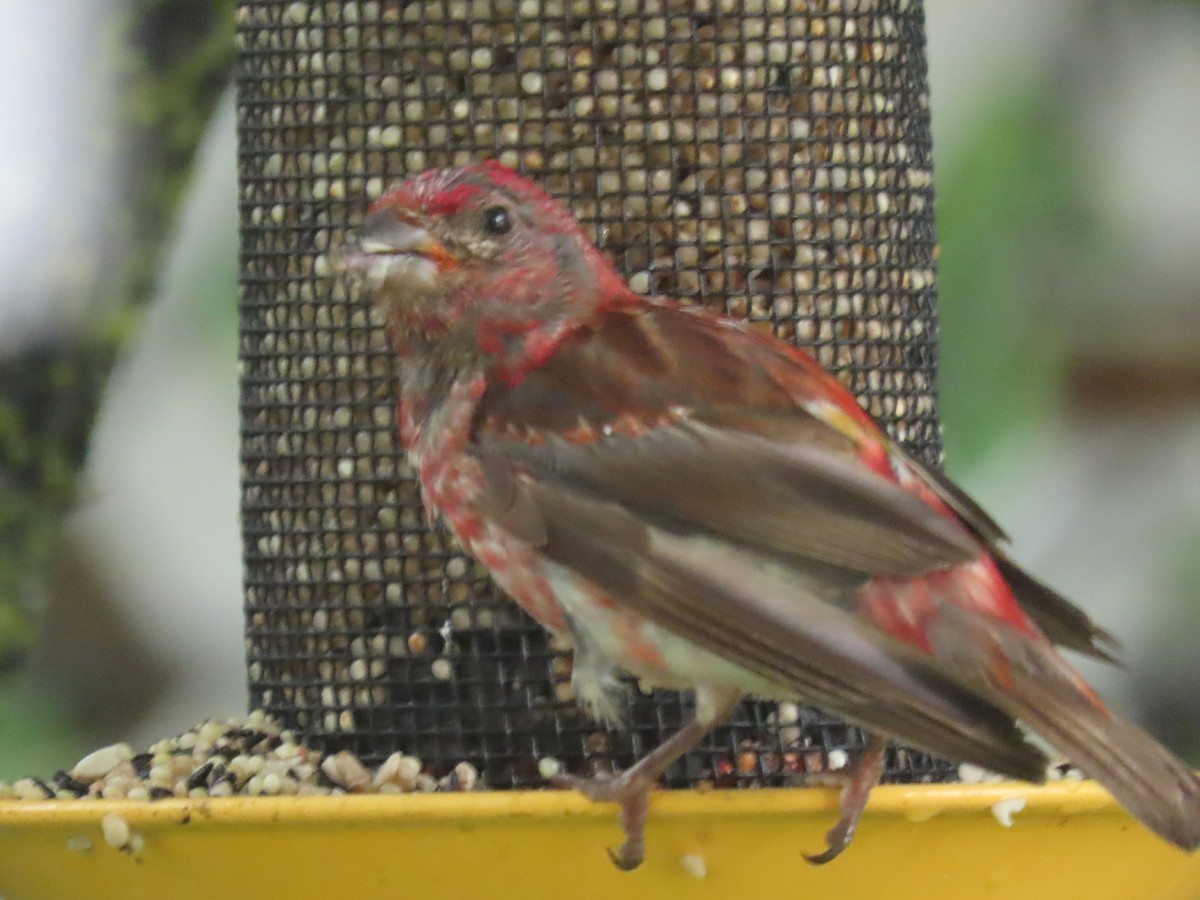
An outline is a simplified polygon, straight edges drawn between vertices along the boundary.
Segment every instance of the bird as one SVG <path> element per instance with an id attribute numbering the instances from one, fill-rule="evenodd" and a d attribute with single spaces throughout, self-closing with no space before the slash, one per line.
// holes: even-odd
<path id="1" fill-rule="evenodd" d="M 617 806 L 624 842 L 608 852 L 619 869 L 634 869 L 644 860 L 648 795 L 661 775 L 747 697 L 808 703 L 864 729 L 870 741 L 844 779 L 837 820 L 810 862 L 827 863 L 849 846 L 891 740 L 1018 779 L 1040 783 L 1050 762 L 1047 745 L 1100 784 L 1147 828 L 1186 852 L 1200 847 L 1200 778 L 1140 728 L 1109 710 L 1059 650 L 1114 661 L 1118 642 L 1086 613 L 1010 559 L 1002 528 L 946 475 L 908 454 L 810 354 L 751 325 L 674 299 L 635 293 L 562 203 L 510 168 L 490 160 L 416 174 L 381 193 L 347 242 L 340 268 L 383 313 L 398 362 L 398 431 L 428 509 L 527 614 L 573 646 L 575 694 L 595 716 L 620 723 L 621 674 L 657 687 L 695 692 L 695 717 L 632 766 L 617 774 L 557 775 L 552 783 Z"/>

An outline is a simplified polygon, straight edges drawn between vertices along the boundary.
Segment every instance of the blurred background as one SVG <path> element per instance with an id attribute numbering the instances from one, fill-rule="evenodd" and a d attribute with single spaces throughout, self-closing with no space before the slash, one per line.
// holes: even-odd
<path id="1" fill-rule="evenodd" d="M 160 4 L 171 18 L 145 61 L 104 55 L 106 30 L 127 14 L 119 0 L 51 0 L 22 6 L 0 37 L 0 119 L 9 125 L 0 152 L 0 442 L 7 470 L 0 477 L 0 582 L 20 603 L 0 604 L 0 779 L 54 772 L 96 745 L 122 739 L 143 745 L 206 718 L 246 711 L 240 579 L 236 330 L 237 203 L 234 107 L 228 85 L 233 12 L 225 2 Z M 1200 68 L 1200 2 L 1178 0 L 926 0 L 940 244 L 941 409 L 948 469 L 1015 537 L 1015 555 L 1103 622 L 1125 643 L 1126 670 L 1084 666 L 1106 697 L 1200 765 L 1200 598 Z M 62 478 L 35 445 L 21 444 L 22 418 L 50 407 L 41 398 L 83 389 L 60 381 L 56 353 L 96 326 L 95 308 L 108 306 L 98 357 L 116 364 L 101 388 L 83 484 L 72 500 L 65 541 L 53 545 L 45 583 L 14 585 L 4 571 L 17 556 L 14 519 L 28 478 Z M 153 98 L 198 78 L 208 99 L 132 136 L 114 125 L 120 89 L 133 76 Z M 182 174 L 190 146 L 199 147 L 189 178 L 151 187 L 151 201 L 181 196 L 182 214 L 128 222 L 115 211 L 129 202 L 129 172 L 150 158 Z M 192 65 L 165 87 L 154 82 L 155 53 Z M 43 359 L 45 380 L 14 382 L 11 361 Z M 145 298 L 126 314 L 121 291 Z"/>

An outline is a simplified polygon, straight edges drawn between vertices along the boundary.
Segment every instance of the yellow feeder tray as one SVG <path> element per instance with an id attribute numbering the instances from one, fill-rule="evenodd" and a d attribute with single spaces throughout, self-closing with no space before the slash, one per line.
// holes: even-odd
<path id="1" fill-rule="evenodd" d="M 661 791 L 652 798 L 644 866 L 630 874 L 615 870 L 603 850 L 620 839 L 613 809 L 565 792 L 489 792 L 392 796 L 237 798 L 193 800 L 0 802 L 0 896 L 1 900 L 251 898 L 538 898 L 622 898 L 888 898 L 892 900 L 1047 898 L 1062 900 L 1193 900 L 1200 897 L 1200 854 L 1186 855 L 1146 832 L 1092 782 L 1065 782 L 1039 787 L 1018 783 L 881 787 L 875 791 L 854 843 L 844 855 L 825 867 L 809 866 L 800 854 L 818 850 L 836 814 L 836 791 L 813 789 L 775 789 L 707 792 Z M 138 853 L 106 844 L 100 820 L 117 813 L 141 839 Z M 1018 797 L 1026 802 L 1005 828 L 991 808 L 1015 807 Z"/>

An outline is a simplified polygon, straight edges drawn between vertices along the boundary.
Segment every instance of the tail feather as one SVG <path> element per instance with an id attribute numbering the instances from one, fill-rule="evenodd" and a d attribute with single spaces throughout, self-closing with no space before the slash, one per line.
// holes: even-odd
<path id="1" fill-rule="evenodd" d="M 999 550 L 993 548 L 992 553 L 996 564 L 1023 610 L 1053 643 L 1109 663 L 1119 664 L 1120 643 L 1114 636 L 1096 623 L 1080 608 L 1035 578 Z"/>
<path id="2" fill-rule="evenodd" d="M 1011 712 L 1085 773 L 1105 787 L 1119 803 L 1147 827 L 1171 843 L 1189 852 L 1200 848 L 1200 778 L 1178 758 L 1135 725 L 1114 715 L 1080 689 L 1071 670 L 1047 648 L 1045 662 L 1054 664 L 1056 678 L 1024 671 L 1010 671 L 1011 680 L 1002 693 Z"/>

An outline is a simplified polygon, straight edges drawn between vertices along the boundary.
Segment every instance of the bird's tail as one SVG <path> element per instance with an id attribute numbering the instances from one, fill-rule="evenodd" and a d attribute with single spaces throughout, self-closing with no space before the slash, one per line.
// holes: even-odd
<path id="1" fill-rule="evenodd" d="M 1068 664 L 1047 645 L 1025 648 L 1036 657 L 1036 665 L 1009 668 L 1002 694 L 1011 713 L 1070 760 L 1081 771 L 1104 786 L 1120 804 L 1156 834 L 1186 851 L 1200 849 L 1200 779 L 1186 764 L 1135 725 L 1110 713 Z"/>

